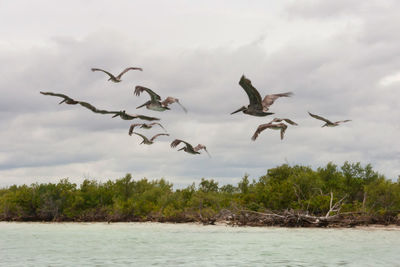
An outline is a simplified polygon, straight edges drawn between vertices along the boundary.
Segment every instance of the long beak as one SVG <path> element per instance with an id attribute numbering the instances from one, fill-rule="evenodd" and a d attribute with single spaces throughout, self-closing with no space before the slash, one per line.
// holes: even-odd
<path id="1" fill-rule="evenodd" d="M 59 104 L 61 104 L 65 102 L 66 101 L 68 100 L 66 99 L 62 100 Z"/>
<path id="2" fill-rule="evenodd" d="M 182 148 L 180 149 L 177 150 L 180 151 L 184 149 L 185 148 Z"/>
<path id="3" fill-rule="evenodd" d="M 147 102 L 137 107 L 136 109 L 138 109 L 144 106 L 146 106 Z"/>
<path id="4" fill-rule="evenodd" d="M 120 115 L 118 112 L 117 114 L 116 114 L 113 116 L 111 117 L 114 118 Z"/>
<path id="5" fill-rule="evenodd" d="M 211 159 L 211 156 L 207 150 L 205 149 L 206 152 Z"/>
<path id="6" fill-rule="evenodd" d="M 231 115 L 237 113 L 246 109 L 246 107 L 242 106 L 244 107 L 242 107 L 239 109 L 231 113 Z"/>

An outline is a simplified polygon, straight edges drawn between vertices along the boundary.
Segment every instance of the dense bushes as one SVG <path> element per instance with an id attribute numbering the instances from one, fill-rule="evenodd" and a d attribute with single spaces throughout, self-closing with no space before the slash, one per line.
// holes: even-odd
<path id="1" fill-rule="evenodd" d="M 268 170 L 267 174 L 251 182 L 246 174 L 237 185 L 220 185 L 214 180 L 201 179 L 197 187 L 193 184 L 185 188 L 174 190 L 173 185 L 163 179 L 150 181 L 145 178 L 135 181 L 129 173 L 123 178 L 103 183 L 85 179 L 80 186 L 63 179 L 56 184 L 51 183 L 16 186 L 0 189 L 0 220 L 32 220 L 59 221 L 63 220 L 84 221 L 141 221 L 146 220 L 169 221 L 193 221 L 212 217 L 224 210 L 247 210 L 262 212 L 267 210 L 278 211 L 299 211 L 318 216 L 325 216 L 331 208 L 331 216 L 340 208 L 340 212 L 361 212 L 380 215 L 397 214 L 400 210 L 400 184 L 387 179 L 373 170 L 371 165 L 362 166 L 358 163 L 352 164 L 347 162 L 339 168 L 331 162 L 324 167 L 313 170 L 309 167 L 284 165 Z M 340 204 L 335 210 L 331 207 L 336 203 Z"/>

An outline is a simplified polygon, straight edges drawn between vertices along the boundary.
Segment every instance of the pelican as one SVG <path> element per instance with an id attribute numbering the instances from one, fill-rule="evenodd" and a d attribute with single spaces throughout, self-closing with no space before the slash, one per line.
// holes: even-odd
<path id="1" fill-rule="evenodd" d="M 118 83 L 122 81 L 121 79 L 122 75 L 124 75 L 127 71 L 132 70 L 138 70 L 142 71 L 142 68 L 134 67 L 129 67 L 124 70 L 117 76 L 115 76 L 109 72 L 102 69 L 96 68 L 94 68 L 90 69 L 94 72 L 95 71 L 100 71 L 106 73 L 110 78 L 108 80 L 113 82 Z"/>
<path id="2" fill-rule="evenodd" d="M 77 101 L 67 96 L 67 95 L 55 93 L 49 92 L 39 92 L 44 95 L 48 95 L 60 97 L 61 97 L 65 99 L 63 100 L 58 104 L 61 104 L 65 102 L 67 104 L 74 105 L 79 103 L 79 101 Z"/>
<path id="3" fill-rule="evenodd" d="M 179 139 L 175 139 L 172 143 L 171 141 L 171 147 L 174 148 L 182 142 L 186 145 L 177 151 L 183 150 L 188 153 L 193 154 L 200 154 L 199 150 L 204 149 L 208 155 L 210 157 L 211 157 L 208 151 L 207 150 L 206 146 L 199 144 L 195 147 L 194 147 L 190 144 L 184 141 Z"/>
<path id="4" fill-rule="evenodd" d="M 137 109 L 138 109 L 144 106 L 148 109 L 156 111 L 163 111 L 171 109 L 167 106 L 174 103 L 178 103 L 184 111 L 185 112 L 187 113 L 187 109 L 179 102 L 179 99 L 170 96 L 165 99 L 165 100 L 161 101 L 161 97 L 153 91 L 151 89 L 141 86 L 136 86 L 134 92 L 134 94 L 138 96 L 144 91 L 145 91 L 149 94 L 151 99 L 143 104 L 137 107 Z"/>
<path id="5" fill-rule="evenodd" d="M 342 123 L 343 123 L 351 121 L 352 120 L 344 120 L 340 121 L 332 122 L 329 120 L 320 116 L 313 114 L 309 112 L 308 113 L 310 116 L 319 120 L 321 120 L 325 122 L 325 124 L 320 127 L 335 127 Z"/>
<path id="6" fill-rule="evenodd" d="M 132 135 L 133 131 L 135 127 L 140 126 L 140 128 L 146 129 L 150 129 L 151 128 L 155 125 L 159 125 L 164 131 L 166 131 L 164 127 L 159 123 L 155 122 L 151 123 L 148 124 L 144 123 L 131 124 L 131 125 L 129 129 L 129 135 Z"/>
<path id="7" fill-rule="evenodd" d="M 267 124 L 263 124 L 259 125 L 257 129 L 253 135 L 251 139 L 254 141 L 255 141 L 260 133 L 266 129 L 280 130 L 281 140 L 283 140 L 284 136 L 284 134 L 288 126 L 286 124 L 282 123 L 272 124 L 274 123 L 265 123 Z"/>
<path id="8" fill-rule="evenodd" d="M 160 120 L 159 118 L 151 117 L 143 115 L 131 114 L 126 113 L 124 109 L 123 111 L 115 112 L 115 114 L 112 118 L 119 116 L 120 116 L 121 119 L 126 120 L 131 120 L 139 118 L 139 119 L 144 120 L 152 121 L 155 120 Z"/>
<path id="9" fill-rule="evenodd" d="M 154 136 L 149 140 L 148 138 L 141 134 L 134 132 L 132 133 L 135 134 L 143 138 L 143 141 L 139 144 L 144 144 L 149 145 L 153 144 L 155 139 L 159 136 L 166 135 L 164 136 L 169 136 L 169 134 L 162 133 L 158 134 L 157 134 Z"/>
<path id="10" fill-rule="evenodd" d="M 230 114 L 234 114 L 241 111 L 246 114 L 256 116 L 265 116 L 274 114 L 275 113 L 267 112 L 269 108 L 274 102 L 277 98 L 282 97 L 288 97 L 292 95 L 291 91 L 286 93 L 266 95 L 262 101 L 261 96 L 257 90 L 257 89 L 252 86 L 251 81 L 243 75 L 242 76 L 238 84 L 244 89 L 248 96 L 250 103 L 247 107 L 244 106 Z"/>

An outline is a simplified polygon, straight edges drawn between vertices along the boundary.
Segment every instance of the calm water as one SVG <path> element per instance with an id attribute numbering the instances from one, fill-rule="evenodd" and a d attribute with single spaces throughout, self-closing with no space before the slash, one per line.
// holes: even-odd
<path id="1" fill-rule="evenodd" d="M 113 224 L 95 223 L 0 223 L 0 265 L 5 266 L 142 266 L 156 265 L 163 266 L 358 266 L 400 266 L 400 230 L 396 229 L 298 229 L 276 228 L 244 228 L 221 226 L 209 226 L 182 224 L 130 223 L 117 223 Z"/>

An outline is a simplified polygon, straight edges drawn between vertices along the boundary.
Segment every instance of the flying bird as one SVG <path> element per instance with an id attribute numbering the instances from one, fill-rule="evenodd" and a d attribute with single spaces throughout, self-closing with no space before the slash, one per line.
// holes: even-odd
<path id="1" fill-rule="evenodd" d="M 138 109 L 144 106 L 148 109 L 156 111 L 163 111 L 171 109 L 167 106 L 174 103 L 175 103 L 179 104 L 184 111 L 185 112 L 187 112 L 187 110 L 179 101 L 179 99 L 170 96 L 165 99 L 165 100 L 161 101 L 161 97 L 152 90 L 148 88 L 141 86 L 136 86 L 134 92 L 134 94 L 138 96 L 143 92 L 147 92 L 150 96 L 151 99 L 143 104 L 137 107 L 137 109 Z"/>
<path id="2" fill-rule="evenodd" d="M 172 141 L 170 146 L 173 148 L 174 148 L 181 143 L 181 142 L 185 144 L 185 146 L 177 150 L 179 151 L 183 150 L 184 151 L 191 154 L 200 154 L 199 150 L 204 149 L 208 155 L 210 157 L 211 157 L 208 151 L 207 150 L 206 146 L 199 144 L 195 147 L 194 147 L 190 144 L 184 141 L 179 139 L 174 139 L 176 140 Z"/>
<path id="3" fill-rule="evenodd" d="M 246 107 L 244 106 L 233 112 L 230 114 L 234 114 L 241 111 L 246 114 L 256 116 L 265 116 L 274 114 L 275 113 L 267 112 L 269 108 L 274 102 L 277 98 L 282 97 L 288 97 L 293 94 L 290 92 L 278 94 L 266 95 L 262 101 L 260 93 L 253 87 L 250 80 L 243 75 L 240 80 L 239 84 L 245 91 L 248 96 L 250 104 Z"/>
<path id="4" fill-rule="evenodd" d="M 352 120 L 344 120 L 340 121 L 332 122 L 329 120 L 318 115 L 313 114 L 309 112 L 308 113 L 310 116 L 319 120 L 321 120 L 325 122 L 325 124 L 320 127 L 335 127 L 342 123 L 348 122 Z"/>
<path id="5" fill-rule="evenodd" d="M 155 122 L 151 123 L 148 124 L 144 123 L 131 124 L 130 128 L 129 129 L 129 135 L 132 135 L 134 128 L 140 126 L 140 128 L 146 129 L 150 129 L 151 128 L 155 125 L 159 125 L 164 131 L 166 131 L 164 127 L 159 123 Z"/>
<path id="6" fill-rule="evenodd" d="M 149 145 L 153 144 L 155 139 L 159 136 L 166 135 L 164 136 L 169 136 L 169 134 L 162 133 L 154 135 L 151 139 L 149 139 L 143 135 L 135 132 L 132 133 L 135 134 L 143 138 L 142 142 L 139 144 L 144 144 Z"/>
<path id="7" fill-rule="evenodd" d="M 108 80 L 113 82 L 118 83 L 122 81 L 121 78 L 127 71 L 132 70 L 138 70 L 142 71 L 142 68 L 134 67 L 129 67 L 124 70 L 117 76 L 115 76 L 109 72 L 102 69 L 96 68 L 94 68 L 90 69 L 94 72 L 95 71 L 100 71 L 106 73 L 110 78 Z"/>
<path id="8" fill-rule="evenodd" d="M 46 95 L 55 96 L 59 97 L 64 98 L 59 104 L 61 104 L 65 102 L 67 104 L 74 105 L 79 103 L 79 101 L 77 101 L 67 96 L 67 95 L 55 93 L 49 92 L 40 92 L 41 94 Z"/>
<path id="9" fill-rule="evenodd" d="M 139 118 L 139 119 L 144 120 L 152 121 L 155 120 L 160 120 L 159 118 L 151 117 L 143 115 L 131 114 L 126 113 L 124 109 L 123 111 L 116 112 L 114 116 L 112 118 L 119 116 L 120 116 L 121 119 L 126 120 L 131 120 Z"/>
<path id="10" fill-rule="evenodd" d="M 260 133 L 266 129 L 280 130 L 281 141 L 284 137 L 284 134 L 288 126 L 286 124 L 282 123 L 272 124 L 274 123 L 265 123 L 267 124 L 263 124 L 259 125 L 252 137 L 251 139 L 254 141 L 255 141 Z"/>
<path id="11" fill-rule="evenodd" d="M 111 111 L 98 109 L 89 103 L 81 101 L 77 102 L 82 106 L 90 110 L 95 113 L 104 114 L 116 114 L 120 112 L 121 111 Z"/>

